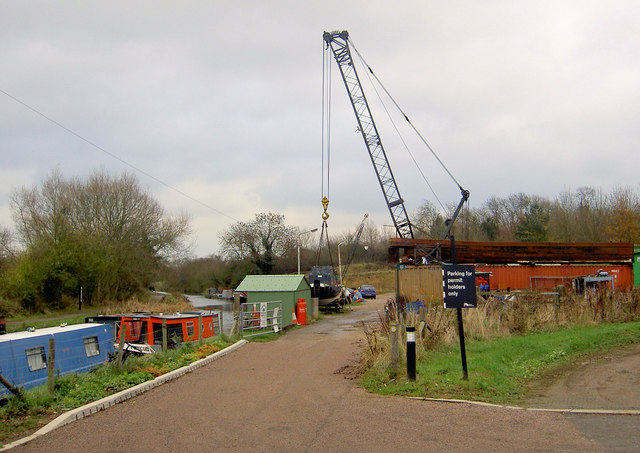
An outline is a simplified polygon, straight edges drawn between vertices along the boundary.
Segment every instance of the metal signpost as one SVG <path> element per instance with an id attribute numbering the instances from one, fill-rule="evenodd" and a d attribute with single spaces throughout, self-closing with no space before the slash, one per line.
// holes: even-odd
<path id="1" fill-rule="evenodd" d="M 444 304 L 445 308 L 477 308 L 475 278 L 475 269 L 474 265 L 466 265 L 442 264 L 443 280 Z"/>
<path id="2" fill-rule="evenodd" d="M 468 380 L 468 375 L 464 337 L 464 331 L 462 315 L 462 308 L 477 308 L 475 277 L 475 267 L 472 265 L 456 265 L 455 244 L 454 236 L 451 236 L 452 252 L 452 260 L 453 264 L 442 264 L 443 284 L 443 296 L 445 308 L 456 308 L 459 331 L 460 344 L 462 365 L 463 369 L 463 380 Z"/>

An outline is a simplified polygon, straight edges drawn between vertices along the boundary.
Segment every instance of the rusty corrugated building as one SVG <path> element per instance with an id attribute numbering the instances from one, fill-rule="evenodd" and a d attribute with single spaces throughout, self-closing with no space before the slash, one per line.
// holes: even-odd
<path id="1" fill-rule="evenodd" d="M 550 290 L 560 285 L 571 286 L 573 278 L 599 274 L 612 276 L 614 289 L 624 291 L 640 284 L 640 247 L 629 243 L 565 243 L 543 242 L 496 242 L 456 241 L 456 258 L 458 263 L 474 264 L 478 273 L 484 274 L 491 290 L 524 290 L 545 291 Z M 390 240 L 389 255 L 390 262 L 414 264 L 423 264 L 432 260 L 447 262 L 452 262 L 451 242 L 446 240 L 412 239 L 395 238 Z M 404 281 L 405 287 L 413 285 L 416 290 L 432 277 L 431 272 L 425 272 L 431 276 L 420 276 L 416 273 L 407 273 Z"/>

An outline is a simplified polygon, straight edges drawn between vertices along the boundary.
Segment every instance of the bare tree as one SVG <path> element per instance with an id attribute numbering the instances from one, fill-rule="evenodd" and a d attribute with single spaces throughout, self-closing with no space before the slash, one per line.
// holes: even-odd
<path id="1" fill-rule="evenodd" d="M 232 260 L 243 260 L 248 259 L 255 264 L 263 274 L 269 274 L 274 269 L 277 260 L 291 250 L 296 247 L 297 229 L 286 224 L 284 215 L 269 212 L 256 214 L 254 220 L 250 222 L 238 222 L 234 224 L 220 236 L 222 247 L 222 251 L 225 257 Z"/>
<path id="2" fill-rule="evenodd" d="M 5 227 L 0 227 L 0 261 L 4 261 L 11 257 L 15 257 L 15 251 L 13 245 L 13 235 L 11 231 Z"/>

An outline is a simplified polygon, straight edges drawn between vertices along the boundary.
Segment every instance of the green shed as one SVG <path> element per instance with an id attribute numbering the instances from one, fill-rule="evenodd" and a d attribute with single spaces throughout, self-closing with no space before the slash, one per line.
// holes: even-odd
<path id="1" fill-rule="evenodd" d="M 633 272 L 634 270 L 634 287 L 640 287 L 640 244 L 635 244 L 634 247 Z"/>
<path id="2" fill-rule="evenodd" d="M 253 303 L 274 301 L 278 301 L 282 302 L 283 316 L 282 321 L 284 326 L 292 325 L 292 312 L 295 308 L 295 305 L 300 298 L 304 298 L 310 311 L 311 293 L 311 288 L 307 281 L 303 275 L 247 275 L 236 289 L 236 291 L 246 292 L 247 296 L 247 303 Z"/>

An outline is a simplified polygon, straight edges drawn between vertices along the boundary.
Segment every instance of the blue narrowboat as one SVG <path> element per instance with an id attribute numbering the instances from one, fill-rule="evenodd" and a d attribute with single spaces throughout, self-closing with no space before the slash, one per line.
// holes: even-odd
<path id="1" fill-rule="evenodd" d="M 28 389 L 47 383 L 48 369 L 49 340 L 53 338 L 55 342 L 55 374 L 63 375 L 74 372 L 79 373 L 88 371 L 109 360 L 109 354 L 114 350 L 111 326 L 103 324 L 76 324 L 0 335 L 0 372 L 13 386 Z M 0 395 L 9 394 L 9 390 L 0 385 Z"/>

